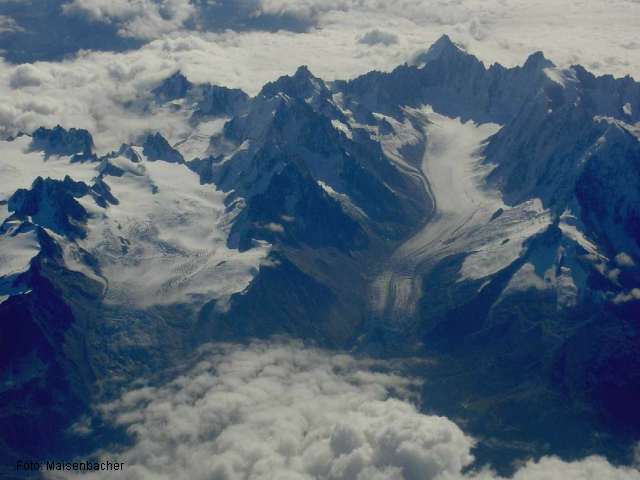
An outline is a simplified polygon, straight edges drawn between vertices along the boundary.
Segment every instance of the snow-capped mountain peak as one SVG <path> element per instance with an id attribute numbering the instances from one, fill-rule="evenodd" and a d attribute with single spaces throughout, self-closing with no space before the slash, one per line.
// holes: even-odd
<path id="1" fill-rule="evenodd" d="M 426 52 L 417 56 L 414 61 L 416 65 L 423 67 L 434 61 L 441 59 L 450 59 L 459 55 L 468 55 L 463 48 L 453 42 L 449 36 L 445 34 L 440 37 L 437 41 L 432 44 Z"/>

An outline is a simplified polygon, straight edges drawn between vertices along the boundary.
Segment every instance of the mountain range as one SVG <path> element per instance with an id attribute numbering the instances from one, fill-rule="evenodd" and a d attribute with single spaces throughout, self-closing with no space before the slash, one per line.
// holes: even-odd
<path id="1" fill-rule="evenodd" d="M 155 131 L 106 155 L 96 153 L 91 133 L 79 127 L 42 128 L 0 141 L 0 449 L 9 463 L 20 457 L 71 457 L 119 437 L 92 414 L 92 405 L 111 399 L 137 379 L 174 367 L 187 354 L 206 342 L 238 342 L 284 335 L 328 349 L 400 361 L 408 373 L 424 380 L 422 410 L 455 418 L 481 441 L 477 448 L 477 458 L 507 472 L 515 459 L 552 453 L 568 458 L 599 452 L 618 462 L 628 460 L 629 447 L 640 438 L 640 116 L 640 84 L 629 77 L 595 76 L 579 65 L 561 70 L 537 51 L 520 67 L 485 65 L 443 35 L 426 53 L 388 73 L 375 71 L 347 81 L 324 82 L 305 67 L 265 85 L 256 96 L 213 84 L 194 84 L 178 71 L 130 107 L 142 111 L 169 109 L 187 117 L 192 128 L 184 138 L 168 138 Z M 96 434 L 88 438 L 69 427 L 88 415 Z"/>

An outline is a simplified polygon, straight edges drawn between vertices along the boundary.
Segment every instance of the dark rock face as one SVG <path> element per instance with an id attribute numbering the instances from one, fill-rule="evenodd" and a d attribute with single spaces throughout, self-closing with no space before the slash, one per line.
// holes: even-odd
<path id="1" fill-rule="evenodd" d="M 249 97 L 244 91 L 211 84 L 195 84 L 189 81 L 182 73 L 178 71 L 166 79 L 152 91 L 154 100 L 159 104 L 163 104 L 177 100 L 185 99 L 188 103 L 193 105 L 193 121 L 198 122 L 208 117 L 233 116 L 245 113 Z"/>
<path id="2" fill-rule="evenodd" d="M 615 426 L 616 431 L 620 434 L 634 438 L 640 423 L 640 417 L 635 406 L 640 399 L 640 379 L 638 375 L 640 363 L 640 329 L 634 320 L 640 316 L 640 306 L 637 302 L 626 305 L 611 307 L 594 315 L 565 342 L 555 358 L 554 371 L 554 380 L 563 390 L 567 397 L 573 400 L 587 400 L 595 404 L 604 421 Z"/>
<path id="3" fill-rule="evenodd" d="M 268 98 L 278 97 L 282 95 L 299 100 L 310 106 L 314 110 L 330 120 L 335 119 L 339 120 L 343 122 L 348 122 L 345 116 L 332 100 L 332 92 L 323 80 L 313 75 L 311 71 L 305 66 L 300 66 L 293 76 L 283 76 L 273 82 L 267 83 L 262 89 L 259 95 Z"/>
<path id="4" fill-rule="evenodd" d="M 93 140 L 91 135 L 87 130 L 72 128 L 67 130 L 58 125 L 52 129 L 48 129 L 41 127 L 33 132 L 31 149 L 43 151 L 46 156 L 55 155 L 72 156 L 74 160 L 79 161 L 91 160 L 95 158 L 93 154 Z"/>
<path id="5" fill-rule="evenodd" d="M 222 159 L 219 157 L 208 157 L 201 159 L 196 159 L 188 161 L 186 164 L 188 168 L 197 173 L 200 178 L 200 184 L 209 184 L 213 183 L 214 179 L 214 175 L 215 165 Z"/>
<path id="6" fill-rule="evenodd" d="M 572 66 L 581 88 L 581 97 L 585 107 L 595 114 L 621 119 L 629 123 L 637 122 L 640 118 L 640 84 L 629 76 L 622 78 L 615 78 L 611 75 L 595 76 L 580 65 Z M 624 107 L 628 104 L 628 108 Z"/>
<path id="7" fill-rule="evenodd" d="M 282 76 L 276 81 L 267 83 L 261 90 L 260 95 L 271 97 L 280 93 L 293 97 L 304 99 L 313 97 L 315 95 L 321 95 L 326 97 L 330 93 L 323 81 L 312 74 L 307 66 L 300 66 L 293 76 Z"/>
<path id="8" fill-rule="evenodd" d="M 273 94 L 268 98 L 260 95 L 253 100 L 247 115 L 232 119 L 225 127 L 225 137 L 238 144 L 250 138 L 256 146 L 256 151 L 250 159 L 240 156 L 214 169 L 214 177 L 223 189 L 231 189 L 251 202 L 254 195 L 264 192 L 274 174 L 290 164 L 302 173 L 300 177 L 323 183 L 339 194 L 345 195 L 372 220 L 369 226 L 381 235 L 398 238 L 419 223 L 430 207 L 422 184 L 403 174 L 385 157 L 379 144 L 367 138 L 358 141 L 350 139 L 333 127 L 330 118 L 321 113 L 336 108 L 327 98 L 306 101 L 297 97 L 281 97 Z M 296 77 L 284 77 L 266 89 L 270 92 L 282 83 L 291 94 L 306 93 L 306 74 L 299 89 L 294 88 Z M 258 120 L 266 108 L 273 109 L 273 115 L 261 129 L 252 128 L 252 123 Z"/>
<path id="9" fill-rule="evenodd" d="M 184 163 L 184 158 L 178 151 L 174 149 L 160 133 L 156 133 L 147 136 L 143 144 L 143 154 L 150 160 L 155 161 L 160 160 L 172 163 Z"/>
<path id="10" fill-rule="evenodd" d="M 605 102 L 596 100 L 593 83 L 600 83 L 587 76 L 586 84 L 578 83 L 566 88 L 570 92 L 555 100 L 547 96 L 534 98 L 524 106 L 518 115 L 491 139 L 485 150 L 487 162 L 497 165 L 488 179 L 503 192 L 505 200 L 514 205 L 531 198 L 540 198 L 545 206 L 560 214 L 574 202 L 580 205 L 581 220 L 589 225 L 590 233 L 596 236 L 606 250 L 613 254 L 623 250 L 638 256 L 637 207 L 640 185 L 637 180 L 640 166 L 640 147 L 628 124 L 619 119 L 624 115 Z M 624 79 L 610 85 L 626 92 L 619 97 L 631 101 L 630 95 L 636 95 L 635 102 L 640 96 Z"/>
<path id="11" fill-rule="evenodd" d="M 89 406 L 90 386 L 94 379 L 85 349 L 86 324 L 77 320 L 86 316 L 86 312 L 96 308 L 101 296 L 101 286 L 79 273 L 66 270 L 60 248 L 44 230 L 37 226 L 41 253 L 32 261 L 29 270 L 18 280 L 30 288 L 27 292 L 13 297 L 0 304 L 0 376 L 6 380 L 0 390 L 0 399 L 4 405 L 13 407 L 0 409 L 0 429 L 1 461 L 11 464 L 22 455 L 30 455 L 36 458 L 53 454 L 67 456 L 73 446 L 63 440 L 65 431 L 73 420 Z"/>
<path id="12" fill-rule="evenodd" d="M 131 145 L 126 144 L 122 144 L 119 150 L 110 154 L 106 156 L 107 159 L 116 157 L 117 156 L 123 156 L 133 162 L 136 163 L 140 161 L 139 155 L 136 152 Z"/>
<path id="13" fill-rule="evenodd" d="M 249 98 L 247 94 L 241 90 L 211 85 L 202 85 L 198 93 L 198 98 L 194 115 L 198 117 L 215 116 L 232 116 L 243 113 L 246 109 Z"/>
<path id="14" fill-rule="evenodd" d="M 327 315 L 336 299 L 330 288 L 302 271 L 294 264 L 281 255 L 276 255 L 269 266 L 262 267 L 256 280 L 245 294 L 234 296 L 229 313 L 225 314 L 216 313 L 211 307 L 203 309 L 200 319 L 201 334 L 209 338 L 235 340 L 254 337 L 267 338 L 274 334 L 288 334 L 303 338 L 316 339 L 325 338 L 330 333 L 327 329 Z"/>
<path id="15" fill-rule="evenodd" d="M 636 256 L 640 256 L 640 144 L 634 136 L 621 127 L 608 125 L 606 131 L 603 135 L 605 145 L 592 153 L 576 182 L 575 193 L 581 206 L 585 220 L 590 226 L 593 232 L 612 253 L 623 251 Z"/>
<path id="16" fill-rule="evenodd" d="M 13 211 L 15 216 L 23 220 L 29 217 L 33 217 L 35 222 L 52 230 L 61 235 L 69 236 L 71 238 L 84 237 L 85 233 L 82 224 L 86 222 L 88 215 L 86 210 L 74 199 L 88 194 L 90 190 L 88 186 L 81 182 L 74 182 L 68 175 L 63 181 L 59 181 L 38 177 L 34 182 L 30 190 L 22 189 L 18 190 L 9 200 L 8 206 L 10 211 Z"/>
<path id="17" fill-rule="evenodd" d="M 185 97 L 193 85 L 180 71 L 178 71 L 166 79 L 157 87 L 151 92 L 159 102 L 165 102 L 179 99 Z"/>
<path id="18" fill-rule="evenodd" d="M 108 186 L 99 178 L 92 188 L 82 182 L 75 182 L 67 175 L 62 181 L 49 179 L 37 178 L 30 189 L 18 189 L 10 198 L 8 202 L 9 211 L 13 212 L 11 220 L 18 219 L 25 222 L 31 216 L 33 222 L 39 225 L 50 229 L 59 234 L 70 239 L 84 238 L 86 234 L 84 225 L 89 217 L 85 208 L 75 199 L 89 195 L 99 206 L 106 207 L 108 203 L 116 204 L 117 200 L 111 193 Z"/>
<path id="19" fill-rule="evenodd" d="M 444 38 L 416 61 L 416 66 L 401 66 L 390 73 L 372 72 L 354 80 L 335 83 L 352 112 L 378 111 L 401 117 L 401 107 L 428 104 L 441 114 L 482 122 L 496 122 L 504 125 L 483 148 L 487 163 L 495 166 L 488 180 L 501 191 L 508 206 L 538 197 L 552 213 L 555 223 L 539 237 L 529 242 L 518 260 L 486 280 L 458 281 L 465 254 L 444 259 L 423 280 L 423 301 L 414 323 L 400 333 L 373 325 L 362 348 L 394 356 L 405 344 L 439 357 L 441 366 L 427 369 L 430 388 L 424 392 L 435 410 L 469 419 L 471 431 L 500 438 L 542 453 L 544 442 L 561 455 L 598 451 L 622 459 L 627 445 L 640 437 L 640 425 L 631 406 L 638 394 L 638 377 L 631 370 L 618 367 L 624 363 L 635 365 L 638 342 L 633 321 L 637 315 L 638 300 L 627 292 L 639 286 L 637 270 L 640 191 L 638 164 L 638 134 L 633 125 L 637 118 L 640 85 L 629 78 L 595 77 L 579 66 L 561 76 L 541 53 L 533 54 L 522 67 L 507 69 L 497 64 L 488 68 Z M 528 262 L 535 265 L 557 253 L 556 273 L 568 267 L 587 271 L 582 295 L 575 306 L 558 309 L 558 292 L 549 288 L 505 291 L 513 276 Z M 575 212 L 587 235 L 611 259 L 622 251 L 634 258 L 622 272 L 608 264 L 609 273 L 594 269 L 584 248 L 568 241 L 556 224 L 567 209 Z M 505 457 L 503 445 L 483 452 L 499 468 Z M 558 429 L 566 433 L 551 441 L 547 432 Z M 608 444 L 592 434 L 593 428 L 603 431 Z M 360 120 L 372 125 L 374 121 L 361 112 Z M 495 221 L 504 213 L 498 209 L 491 220 Z M 423 338 L 419 348 L 414 346 L 416 336 Z"/>
<path id="20" fill-rule="evenodd" d="M 364 248 L 367 242 L 366 235 L 361 226 L 344 212 L 338 202 L 331 198 L 308 176 L 303 176 L 294 166 L 287 166 L 273 177 L 266 191 L 253 197 L 246 211 L 246 217 L 235 224 L 231 239 L 238 235 L 238 245 L 241 250 L 250 248 L 252 238 L 273 242 L 280 240 L 291 245 L 307 245 L 313 248 L 332 247 L 347 252 Z"/>
<path id="21" fill-rule="evenodd" d="M 506 287 L 517 271 L 545 251 L 555 251 L 562 238 L 558 227 L 552 227 L 528 244 L 526 255 L 485 281 L 456 282 L 456 273 L 464 260 L 464 256 L 447 258 L 438 265 L 423 282 L 424 292 L 420 307 L 420 322 L 414 334 L 422 337 L 426 351 L 440 359 L 438 364 L 426 368 L 423 374 L 431 380 L 429 389 L 433 394 L 427 401 L 431 407 L 449 416 L 464 415 L 469 421 L 469 431 L 483 432 L 504 442 L 490 448 L 488 444 L 479 455 L 501 471 L 509 472 L 509 456 L 525 456 L 531 451 L 542 451 L 546 448 L 561 455 L 570 455 L 572 451 L 588 451 L 599 446 L 590 433 L 593 425 L 588 419 L 588 403 L 583 397 L 568 405 L 552 379 L 556 371 L 556 359 L 571 334 L 589 323 L 589 316 L 603 308 L 590 299 L 574 308 L 558 311 L 556 292 L 532 288 L 524 291 L 507 291 Z M 553 439 L 547 434 L 554 429 Z M 506 454 L 505 447 L 514 450 Z"/>

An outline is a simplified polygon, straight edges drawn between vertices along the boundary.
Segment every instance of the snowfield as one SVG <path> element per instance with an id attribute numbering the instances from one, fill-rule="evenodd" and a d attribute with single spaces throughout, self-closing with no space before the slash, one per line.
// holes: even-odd
<path id="1" fill-rule="evenodd" d="M 224 300 L 247 287 L 268 251 L 266 243 L 243 253 L 226 248 L 227 227 L 233 216 L 225 214 L 224 194 L 211 185 L 200 185 L 198 176 L 183 165 L 159 161 L 143 161 L 136 163 L 119 156 L 112 163 L 127 173 L 118 178 L 110 176 L 105 179 L 120 204 L 110 206 L 105 210 L 98 207 L 89 199 L 84 199 L 83 205 L 92 211 L 88 237 L 80 245 L 97 257 L 109 285 L 106 302 L 131 305 L 141 308 L 153 305 L 186 302 L 198 295 Z"/>
<path id="2" fill-rule="evenodd" d="M 34 180 L 39 176 L 47 178 L 62 180 L 66 175 L 70 175 L 75 180 L 89 182 L 97 175 L 95 163 L 77 163 L 71 164 L 70 157 L 53 155 L 46 158 L 41 151 L 30 151 L 31 136 L 23 135 L 11 141 L 0 141 L 0 150 L 2 157 L 0 164 L 0 203 L 6 201 L 17 189 L 30 187 Z M 0 212 L 1 216 L 0 221 L 6 218 L 4 207 Z"/>
<path id="3" fill-rule="evenodd" d="M 47 229 L 48 234 L 63 246 L 66 266 L 104 283 L 107 302 L 145 308 L 152 306 L 194 301 L 197 297 L 218 300 L 218 307 L 223 309 L 230 296 L 245 289 L 251 282 L 270 247 L 262 242 L 247 252 L 228 249 L 226 245 L 230 223 L 238 212 L 226 210 L 224 203 L 225 194 L 216 190 L 214 185 L 201 185 L 198 175 L 182 164 L 146 160 L 140 147 L 134 147 L 142 161 L 134 162 L 122 156 L 107 161 L 124 173 L 120 176 L 107 175 L 104 180 L 119 203 L 100 208 L 89 195 L 76 199 L 89 213 L 86 238 L 73 242 Z M 14 140 L 1 142 L 2 160 L 0 164 L 0 224 L 10 216 L 7 201 L 18 188 L 30 188 L 37 176 L 61 180 L 67 175 L 90 186 L 99 174 L 100 162 L 71 163 L 69 157 L 50 156 L 46 159 L 42 152 L 30 150 L 31 137 L 25 135 Z M 19 222 L 7 223 L 0 239 L 0 298 L 3 302 L 12 291 L 11 283 L 19 274 L 28 270 L 31 260 L 41 251 L 34 230 L 18 233 Z M 202 154 L 208 146 L 207 133 L 198 131 L 199 142 L 194 140 L 189 146 L 190 152 Z M 99 275 L 80 260 L 79 248 L 86 250 L 98 259 Z M 219 122 L 207 128 L 220 129 Z M 38 214 L 31 221 L 38 225 Z"/>
<path id="4" fill-rule="evenodd" d="M 70 163 L 70 157 L 53 155 L 46 158 L 42 152 L 30 150 L 31 137 L 25 135 L 18 137 L 12 141 L 0 141 L 0 152 L 2 157 L 0 163 L 0 226 L 4 225 L 0 233 L 0 303 L 19 291 L 14 288 L 13 283 L 18 276 L 28 270 L 31 260 L 41 251 L 36 232 L 31 228 L 25 230 L 20 228 L 21 222 L 5 222 L 11 214 L 8 208 L 8 200 L 19 188 L 30 188 L 34 180 L 39 177 L 61 180 L 67 175 L 71 175 L 74 179 L 88 182 L 96 175 L 95 164 L 85 163 Z"/>

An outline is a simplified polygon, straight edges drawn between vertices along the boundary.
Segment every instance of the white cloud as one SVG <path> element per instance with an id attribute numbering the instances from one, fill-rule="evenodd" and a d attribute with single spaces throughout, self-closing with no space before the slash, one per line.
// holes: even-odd
<path id="1" fill-rule="evenodd" d="M 386 32 L 378 29 L 374 29 L 365 33 L 358 41 L 363 44 L 370 45 L 375 45 L 379 44 L 389 46 L 398 42 L 398 36 L 392 33 Z"/>
<path id="2" fill-rule="evenodd" d="M 370 362 L 314 349 L 305 349 L 298 343 L 265 344 L 256 343 L 246 348 L 228 345 L 207 347 L 194 368 L 161 388 L 146 387 L 129 392 L 118 401 L 103 407 L 109 418 L 126 427 L 138 439 L 133 447 L 118 457 L 127 464 L 130 478 L 216 478 L 227 479 L 320 478 L 343 479 L 397 478 L 412 479 L 436 478 L 458 472 L 473 459 L 469 452 L 473 442 L 454 424 L 446 418 L 422 415 L 409 401 L 390 398 L 391 391 L 408 396 L 413 382 L 393 374 L 375 373 L 369 370 Z"/>
<path id="3" fill-rule="evenodd" d="M 103 152 L 117 148 L 121 143 L 133 141 L 147 131 L 160 131 L 171 139 L 186 133 L 189 128 L 184 119 L 171 112 L 144 113 L 129 104 L 148 94 L 160 80 L 175 70 L 175 64 L 169 59 L 163 58 L 162 45 L 157 45 L 158 49 L 152 48 L 140 50 L 123 55 L 107 53 L 83 53 L 75 59 L 64 62 L 41 62 L 16 66 L 0 64 L 0 92 L 5 100 L 0 108 L 0 131 L 5 135 L 12 135 L 21 131 L 30 133 L 40 126 L 52 127 L 58 124 L 68 127 L 86 128 L 94 135 L 98 149 Z"/>
<path id="4" fill-rule="evenodd" d="M 617 255 L 616 254 L 615 260 L 619 267 L 626 267 L 630 268 L 635 266 L 635 263 L 632 257 L 627 254 L 623 252 L 622 252 Z"/>
<path id="5" fill-rule="evenodd" d="M 257 93 L 263 84 L 306 64 L 316 74 L 327 80 L 352 77 L 373 70 L 389 70 L 411 58 L 445 32 L 487 63 L 521 64 L 529 53 L 541 49 L 560 66 L 578 62 L 596 69 L 597 73 L 634 74 L 640 79 L 640 48 L 636 48 L 634 19 L 640 17 L 640 4 L 622 0 L 612 0 L 605 5 L 576 0 L 492 2 L 477 0 L 392 0 L 388 2 L 369 0 L 268 0 L 247 2 L 247 16 L 285 14 L 311 17 L 317 26 L 305 33 L 254 31 L 211 33 L 185 31 L 194 7 L 188 0 L 157 1 L 153 0 L 74 0 L 66 9 L 102 21 L 117 24 L 124 34 L 156 38 L 138 50 L 120 53 L 81 52 L 77 57 L 60 62 L 38 62 L 28 66 L 18 67 L 4 63 L 0 64 L 0 93 L 4 99 L 0 111 L 0 132 L 9 134 L 57 124 L 86 128 L 94 134 L 99 148 L 110 149 L 138 137 L 147 130 L 158 130 L 171 140 L 179 139 L 190 128 L 183 120 L 168 113 L 153 115 L 137 113 L 124 106 L 147 93 L 162 78 L 180 69 L 193 81 L 208 81 Z M 398 40 L 383 48 L 373 48 L 357 40 L 376 30 L 396 36 Z"/>
<path id="6" fill-rule="evenodd" d="M 616 295 L 613 300 L 613 303 L 618 304 L 626 303 L 632 301 L 640 301 L 640 288 L 632 288 L 628 293 L 622 292 Z"/>
<path id="7" fill-rule="evenodd" d="M 274 15 L 292 15 L 299 18 L 309 20 L 318 20 L 319 16 L 327 12 L 336 11 L 345 12 L 351 10 L 355 7 L 362 6 L 366 2 L 356 2 L 352 0 L 262 0 L 258 2 L 256 10 L 262 13 Z"/>
<path id="8" fill-rule="evenodd" d="M 257 92 L 263 84 L 306 63 L 314 73 L 327 79 L 348 78 L 374 69 L 387 70 L 401 63 L 445 33 L 488 63 L 520 64 L 531 51 L 542 50 L 559 65 L 582 63 L 599 73 L 632 74 L 640 79 L 640 46 L 636 37 L 640 3 L 624 0 L 601 2 L 530 0 L 496 1 L 454 0 L 262 0 L 246 10 L 250 14 L 293 15 L 318 25 L 306 33 L 245 31 L 215 34 L 183 31 L 196 10 L 188 0 L 74 0 L 65 7 L 67 13 L 118 26 L 120 35 L 153 40 L 139 50 L 123 53 L 82 52 L 74 59 L 17 66 L 0 63 L 0 132 L 9 134 L 57 124 L 90 129 L 101 151 L 112 149 L 149 131 L 159 131 L 172 140 L 178 138 L 191 128 L 184 119 L 169 112 L 137 112 L 126 106 L 147 94 L 161 79 L 180 68 L 192 81 L 207 81 Z M 110 406 L 106 414 L 138 435 L 136 443 L 122 454 L 132 478 L 146 478 L 155 470 L 161 478 L 209 478 L 215 470 L 229 478 L 251 465 L 257 478 L 268 478 L 276 470 L 303 478 L 357 478 L 356 471 L 365 479 L 414 478 L 415 471 L 432 471 L 432 478 L 463 479 L 462 467 L 470 462 L 473 441 L 448 419 L 423 415 L 408 401 L 390 398 L 393 391 L 407 394 L 411 384 L 401 377 L 369 372 L 369 363 L 316 350 L 303 350 L 296 344 L 269 345 L 255 344 L 249 348 L 209 347 L 200 363 L 168 385 L 132 391 Z M 613 467 L 599 457 L 568 463 L 551 457 L 528 463 L 513 478 L 520 480 L 567 478 L 640 479 L 637 471 Z M 0 32 L 21 28 L 9 19 L 0 17 Z M 615 297 L 618 302 L 640 299 L 639 289 Z M 480 472 L 467 478 L 494 479 L 493 472 Z M 387 41 L 375 41 L 372 31 L 388 34 Z M 388 48 L 369 48 L 370 43 L 384 43 Z M 630 263 L 621 256 L 615 259 L 621 267 Z"/>
<path id="9" fill-rule="evenodd" d="M 13 18 L 4 15 L 0 15 L 0 34 L 5 33 L 18 32 L 23 30 L 17 23 Z"/>
<path id="10" fill-rule="evenodd" d="M 85 15 L 94 21 L 117 24 L 119 28 L 119 34 L 125 37 L 131 37 L 143 39 L 151 39 L 160 37 L 164 34 L 183 28 L 185 22 L 197 11 L 189 0 L 72 0 L 71 2 L 63 5 L 63 11 L 70 15 Z"/>
<path id="11" fill-rule="evenodd" d="M 415 382 L 384 370 L 384 364 L 302 346 L 298 343 L 284 341 L 276 343 L 254 343 L 248 346 L 228 345 L 210 345 L 202 348 L 194 365 L 169 383 L 155 387 L 150 386 L 134 389 L 101 409 L 106 419 L 126 427 L 136 440 L 121 453 L 104 454 L 104 458 L 124 462 L 128 479 L 235 479 L 418 480 L 497 480 L 497 476 L 488 470 L 463 474 L 463 470 L 474 460 L 470 451 L 475 442 L 447 418 L 421 414 L 411 401 Z M 598 456 L 575 462 L 564 462 L 554 457 L 546 457 L 537 462 L 528 462 L 513 476 L 514 480 L 590 479 L 639 480 L 640 472 L 627 468 L 616 468 Z M 82 478 L 112 478 L 107 474 L 93 474 Z"/>
<path id="12" fill-rule="evenodd" d="M 314 22 L 323 29 L 338 27 L 357 31 L 374 27 L 387 30 L 398 35 L 404 47 L 411 44 L 416 50 L 426 46 L 443 33 L 447 33 L 487 63 L 500 62 L 507 65 L 519 64 L 533 51 L 542 50 L 561 67 L 579 62 L 599 73 L 612 73 L 621 76 L 628 73 L 640 78 L 640 52 L 635 35 L 636 19 L 640 13 L 640 3 L 628 0 L 611 0 L 605 4 L 575 0 L 513 0 L 508 2 L 497 0 L 391 0 L 383 2 L 376 0 L 262 0 L 256 10 L 273 13 L 292 13 Z"/>
<path id="13" fill-rule="evenodd" d="M 12 88 L 17 89 L 25 87 L 38 87 L 52 79 L 47 74 L 31 64 L 23 64 L 16 68 L 11 75 L 9 83 Z"/>
<path id="14" fill-rule="evenodd" d="M 281 224 L 271 222 L 265 225 L 264 224 L 264 228 L 274 233 L 284 233 L 285 229 L 284 228 Z"/>
<path id="15" fill-rule="evenodd" d="M 611 480 L 635 480 L 640 478 L 640 471 L 631 467 L 615 467 L 601 457 L 592 456 L 578 461 L 566 462 L 556 457 L 544 457 L 538 461 L 529 461 L 513 475 L 512 480 L 598 480 L 602 479 Z M 463 478 L 470 480 L 497 480 L 502 479 L 489 472 L 478 474 L 473 474 Z"/>

